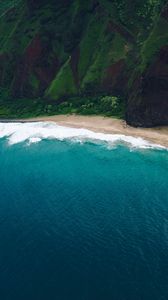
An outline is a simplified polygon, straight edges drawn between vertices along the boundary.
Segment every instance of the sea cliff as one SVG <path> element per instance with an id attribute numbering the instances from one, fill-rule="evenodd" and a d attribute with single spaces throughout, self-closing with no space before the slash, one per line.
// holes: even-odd
<path id="1" fill-rule="evenodd" d="M 32 106 L 35 114 L 40 113 L 46 103 L 44 113 L 52 111 L 51 107 L 65 103 L 74 109 L 83 106 L 84 111 L 114 114 L 121 110 L 128 123 L 132 125 L 145 127 L 168 124 L 168 7 L 165 0 L 155 1 L 144 0 L 129 1 L 89 0 L 83 1 L 77 0 L 65 1 L 41 1 L 20 0 L 16 1 L 5 1 L 5 4 L 0 4 L 0 76 L 1 98 L 0 113 L 1 117 L 9 115 L 10 107 L 20 107 L 23 98 L 23 110 L 28 107 L 25 99 L 33 99 L 38 103 Z M 95 109 L 97 98 L 101 100 L 98 104 L 99 109 Z M 42 108 L 39 109 L 39 101 L 43 101 Z M 19 110 L 16 110 L 16 116 L 19 116 Z M 4 104 L 6 97 L 8 105 Z M 77 100 L 83 98 L 83 103 Z"/>

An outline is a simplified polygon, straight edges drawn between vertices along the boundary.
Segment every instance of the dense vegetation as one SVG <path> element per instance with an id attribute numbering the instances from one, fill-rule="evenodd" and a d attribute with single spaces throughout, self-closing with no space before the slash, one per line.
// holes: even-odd
<path id="1" fill-rule="evenodd" d="M 128 122 L 133 125 L 148 126 L 162 124 L 168 124 L 168 7 L 165 0 L 78 0 L 26 0 L 4 0 L 0 5 L 0 117 L 13 117 L 60 113 L 74 113 L 115 115 L 120 118 L 125 115 Z"/>

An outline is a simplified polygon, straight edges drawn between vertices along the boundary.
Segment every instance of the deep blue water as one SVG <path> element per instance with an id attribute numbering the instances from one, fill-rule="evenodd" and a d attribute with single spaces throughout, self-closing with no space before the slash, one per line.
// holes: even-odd
<path id="1" fill-rule="evenodd" d="M 0 140 L 0 299 L 5 300 L 157 300 L 168 299 L 168 152 L 155 150 L 141 150 L 133 151 L 123 146 L 119 146 L 115 149 L 109 150 L 104 147 L 87 143 L 83 145 L 68 142 L 46 141 L 28 146 L 23 143 L 11 146 L 5 140 Z"/>

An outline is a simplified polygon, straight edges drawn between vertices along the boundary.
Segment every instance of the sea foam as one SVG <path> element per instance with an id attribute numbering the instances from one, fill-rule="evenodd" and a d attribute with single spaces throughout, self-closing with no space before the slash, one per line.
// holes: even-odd
<path id="1" fill-rule="evenodd" d="M 109 146 L 113 146 L 117 144 L 126 144 L 132 148 L 136 148 L 147 149 L 152 148 L 163 149 L 167 149 L 161 145 L 153 144 L 139 137 L 135 137 L 118 134 L 109 134 L 94 132 L 90 130 L 82 128 L 74 128 L 62 126 L 59 125 L 54 122 L 29 122 L 27 123 L 0 123 L 0 138 L 7 138 L 10 145 L 12 145 L 23 142 L 27 142 L 28 144 L 37 143 L 44 139 L 54 139 L 62 141 L 65 140 L 70 140 L 76 142 L 85 142 L 89 141 L 93 143 L 97 143 L 101 142 L 105 143 Z"/>

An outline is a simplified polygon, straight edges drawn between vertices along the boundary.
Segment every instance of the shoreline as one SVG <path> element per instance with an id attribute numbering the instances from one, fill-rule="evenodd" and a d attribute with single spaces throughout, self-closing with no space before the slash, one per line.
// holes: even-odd
<path id="1" fill-rule="evenodd" d="M 25 119 L 6 119 L 0 120 L 1 123 L 10 123 L 8 122 L 14 123 L 21 122 L 19 123 L 40 122 L 54 122 L 61 126 L 69 127 L 74 128 L 83 128 L 97 132 L 109 134 L 122 134 L 127 136 L 140 137 L 146 140 L 155 144 L 158 144 L 167 148 L 168 148 L 168 126 L 163 126 L 151 128 L 138 128 L 132 127 L 126 124 L 124 120 L 112 118 L 113 117 L 93 116 L 71 115 L 55 115 L 53 116 L 48 116 L 36 117 Z"/>

